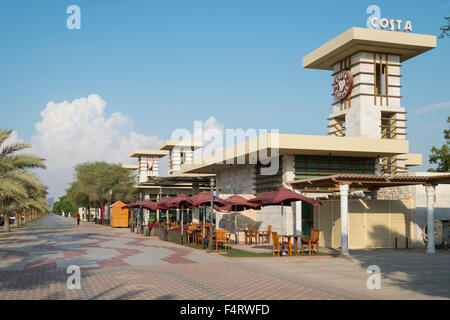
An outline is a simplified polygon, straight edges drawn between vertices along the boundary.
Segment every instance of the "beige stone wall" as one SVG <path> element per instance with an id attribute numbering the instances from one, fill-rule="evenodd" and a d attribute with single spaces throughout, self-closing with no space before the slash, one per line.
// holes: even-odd
<path id="1" fill-rule="evenodd" d="M 407 186 L 391 188 L 384 188 L 380 189 L 378 197 L 380 199 L 390 200 L 391 199 L 410 200 L 414 201 L 415 210 L 414 215 L 413 233 L 414 235 L 414 247 L 425 247 L 423 229 L 426 223 L 427 216 L 426 207 L 427 209 L 425 187 L 421 185 L 414 186 Z M 435 219 L 446 221 L 450 221 L 450 185 L 436 185 L 436 193 L 434 205 L 435 205 Z M 443 173 L 419 172 L 412 172 L 411 175 L 423 176 L 438 175 Z M 445 240 L 450 242 L 450 239 Z"/>
<path id="2" fill-rule="evenodd" d="M 384 188 L 380 189 L 378 195 L 378 199 L 383 200 L 413 200 L 415 195 L 414 192 L 414 187 L 408 186 L 404 186 L 402 187 L 398 187 Z"/>
<path id="3" fill-rule="evenodd" d="M 394 248 L 396 237 L 398 248 L 406 248 L 406 238 L 408 238 L 408 247 L 412 248 L 414 241 L 413 223 L 414 219 L 414 202 L 411 200 L 367 200 L 349 199 L 349 249 L 388 248 Z M 322 206 L 315 207 L 314 214 L 314 228 L 320 230 L 320 244 L 329 247 L 336 248 L 340 247 L 340 200 L 322 200 Z"/>
<path id="4" fill-rule="evenodd" d="M 216 173 L 217 186 L 218 194 L 250 194 L 254 193 L 253 179 L 254 177 L 254 165 L 237 165 L 233 166 L 229 166 L 226 170 L 222 170 Z"/>

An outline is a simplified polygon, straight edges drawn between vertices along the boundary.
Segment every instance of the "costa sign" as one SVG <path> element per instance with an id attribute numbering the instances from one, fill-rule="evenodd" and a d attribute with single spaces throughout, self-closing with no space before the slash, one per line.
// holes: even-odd
<path id="1" fill-rule="evenodd" d="M 385 18 L 372 17 L 370 21 L 371 25 L 374 29 L 378 29 L 378 27 L 384 30 L 384 29 L 388 29 L 390 31 L 395 31 L 393 30 L 402 31 L 400 30 L 407 31 L 412 31 L 412 26 L 411 21 L 408 20 L 403 23 L 403 20 L 397 19 L 391 19 L 389 20 Z"/>
<path id="2" fill-rule="evenodd" d="M 353 85 L 353 77 L 350 71 L 346 70 L 342 70 L 344 71 L 341 71 L 335 76 L 333 84 L 333 93 L 336 98 L 336 99 L 340 100 L 346 98 L 351 93 Z"/>

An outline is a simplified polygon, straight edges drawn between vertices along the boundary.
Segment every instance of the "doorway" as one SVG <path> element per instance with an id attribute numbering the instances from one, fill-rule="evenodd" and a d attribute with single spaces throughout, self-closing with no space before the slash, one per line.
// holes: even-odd
<path id="1" fill-rule="evenodd" d="M 310 237 L 312 232 L 313 226 L 313 209 L 312 205 L 304 201 L 302 201 L 302 235 L 306 235 L 306 236 Z"/>

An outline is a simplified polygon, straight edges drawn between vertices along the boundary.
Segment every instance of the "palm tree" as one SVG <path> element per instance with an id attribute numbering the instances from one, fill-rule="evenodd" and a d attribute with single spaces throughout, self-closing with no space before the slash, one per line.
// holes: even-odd
<path id="1" fill-rule="evenodd" d="M 17 153 L 31 147 L 29 144 L 20 142 L 11 144 L 7 146 L 2 146 L 10 136 L 13 130 L 0 129 L 0 215 L 4 217 L 5 229 L 8 233 L 10 231 L 9 222 L 9 214 L 12 210 L 16 210 L 29 207 L 31 200 L 39 201 L 37 200 L 46 194 L 46 189 L 35 175 L 29 171 L 29 169 L 40 168 L 45 168 L 44 159 L 38 157 L 33 155 Z"/>

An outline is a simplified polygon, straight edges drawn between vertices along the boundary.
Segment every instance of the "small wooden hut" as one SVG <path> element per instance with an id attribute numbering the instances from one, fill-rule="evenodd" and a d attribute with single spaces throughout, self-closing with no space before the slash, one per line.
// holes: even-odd
<path id="1" fill-rule="evenodd" d="M 129 225 L 129 210 L 126 208 L 122 208 L 127 204 L 121 201 L 118 201 L 111 205 L 111 209 L 110 226 L 113 227 L 123 227 L 127 228 Z"/>

